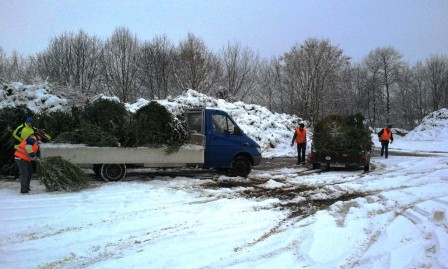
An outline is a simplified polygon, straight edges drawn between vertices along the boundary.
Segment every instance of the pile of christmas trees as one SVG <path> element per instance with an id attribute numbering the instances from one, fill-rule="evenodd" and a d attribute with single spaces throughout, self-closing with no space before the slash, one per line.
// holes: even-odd
<path id="1" fill-rule="evenodd" d="M 127 147 L 150 146 L 155 147 L 166 146 L 169 148 L 176 148 L 184 144 L 189 138 L 189 132 L 185 121 L 179 119 L 173 115 L 162 105 L 156 102 L 151 102 L 139 109 L 136 113 L 132 114 L 127 111 L 123 103 L 107 99 L 99 99 L 94 102 L 86 105 L 83 109 L 77 108 L 72 108 L 71 112 L 65 112 L 61 111 L 44 114 L 40 117 L 40 124 L 46 128 L 47 132 L 53 134 L 55 141 L 60 143 L 83 144 L 90 146 L 106 146 L 110 147 L 119 146 Z"/>
<path id="2" fill-rule="evenodd" d="M 13 139 L 12 132 L 18 125 L 22 124 L 27 117 L 34 117 L 33 126 L 43 129 L 53 137 L 53 142 L 75 144 L 85 144 L 89 146 L 128 147 L 148 146 L 153 147 L 166 147 L 168 153 L 173 152 L 188 141 L 190 134 L 186 122 L 174 116 L 162 105 L 156 102 L 151 102 L 141 108 L 134 114 L 127 111 L 123 103 L 108 99 L 99 99 L 82 107 L 72 107 L 70 111 L 40 112 L 36 114 L 23 106 L 0 108 L 0 145 L 1 149 L 0 162 L 0 173 L 4 175 L 14 175 L 14 144 L 19 143 Z M 84 185 L 71 180 L 74 185 L 70 188 L 64 180 L 78 178 L 74 174 L 81 178 L 85 177 L 62 160 L 54 160 L 41 163 L 39 172 L 48 190 L 75 190 Z"/>
<path id="3" fill-rule="evenodd" d="M 351 152 L 355 152 L 370 151 L 372 146 L 371 134 L 369 129 L 364 125 L 364 117 L 360 114 L 356 114 L 348 116 L 331 115 L 324 118 L 315 125 L 313 140 L 313 149 L 318 150 L 340 151 Z"/>

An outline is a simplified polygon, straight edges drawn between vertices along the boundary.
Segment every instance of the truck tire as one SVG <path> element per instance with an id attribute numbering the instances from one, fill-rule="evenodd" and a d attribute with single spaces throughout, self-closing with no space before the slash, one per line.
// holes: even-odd
<path id="1" fill-rule="evenodd" d="M 122 180 L 125 177 L 126 173 L 126 165 L 124 164 L 103 164 L 101 168 L 101 176 L 105 181 L 110 182 L 114 182 Z"/>
<path id="2" fill-rule="evenodd" d="M 246 158 L 241 156 L 235 158 L 232 163 L 231 170 L 232 174 L 236 176 L 247 177 L 251 170 L 251 164 L 249 160 Z"/>

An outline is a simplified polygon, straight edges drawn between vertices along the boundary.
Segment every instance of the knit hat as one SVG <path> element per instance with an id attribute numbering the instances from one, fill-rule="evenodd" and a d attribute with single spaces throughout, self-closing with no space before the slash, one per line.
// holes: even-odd
<path id="1" fill-rule="evenodd" d="M 26 121 L 24 122 L 28 123 L 32 123 L 33 122 L 33 118 L 31 117 L 27 117 Z"/>

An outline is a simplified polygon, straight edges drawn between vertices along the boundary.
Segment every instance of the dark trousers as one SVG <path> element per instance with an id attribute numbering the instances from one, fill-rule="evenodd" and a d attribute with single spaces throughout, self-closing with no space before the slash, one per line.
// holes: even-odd
<path id="1" fill-rule="evenodd" d="M 381 156 L 385 155 L 385 158 L 388 158 L 388 149 L 389 141 L 381 141 Z"/>
<path id="2" fill-rule="evenodd" d="M 30 187 L 30 183 L 33 172 L 33 167 L 32 162 L 28 162 L 21 159 L 17 159 L 15 160 L 19 168 L 20 172 L 21 192 L 21 193 L 25 193 L 29 191 Z"/>
<path id="3" fill-rule="evenodd" d="M 301 143 L 297 144 L 298 159 L 298 163 L 302 162 L 303 164 L 305 161 L 306 144 L 307 143 Z"/>

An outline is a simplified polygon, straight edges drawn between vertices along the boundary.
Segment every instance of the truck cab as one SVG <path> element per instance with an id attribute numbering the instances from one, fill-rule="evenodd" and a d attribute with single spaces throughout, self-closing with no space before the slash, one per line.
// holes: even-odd
<path id="1" fill-rule="evenodd" d="M 186 111 L 186 120 L 189 127 L 193 134 L 203 135 L 205 138 L 204 168 L 214 168 L 218 170 L 227 172 L 230 174 L 238 176 L 246 176 L 250 173 L 252 166 L 256 166 L 260 164 L 262 158 L 260 146 L 251 138 L 246 135 L 230 116 L 225 111 L 208 108 L 195 108 Z"/>

